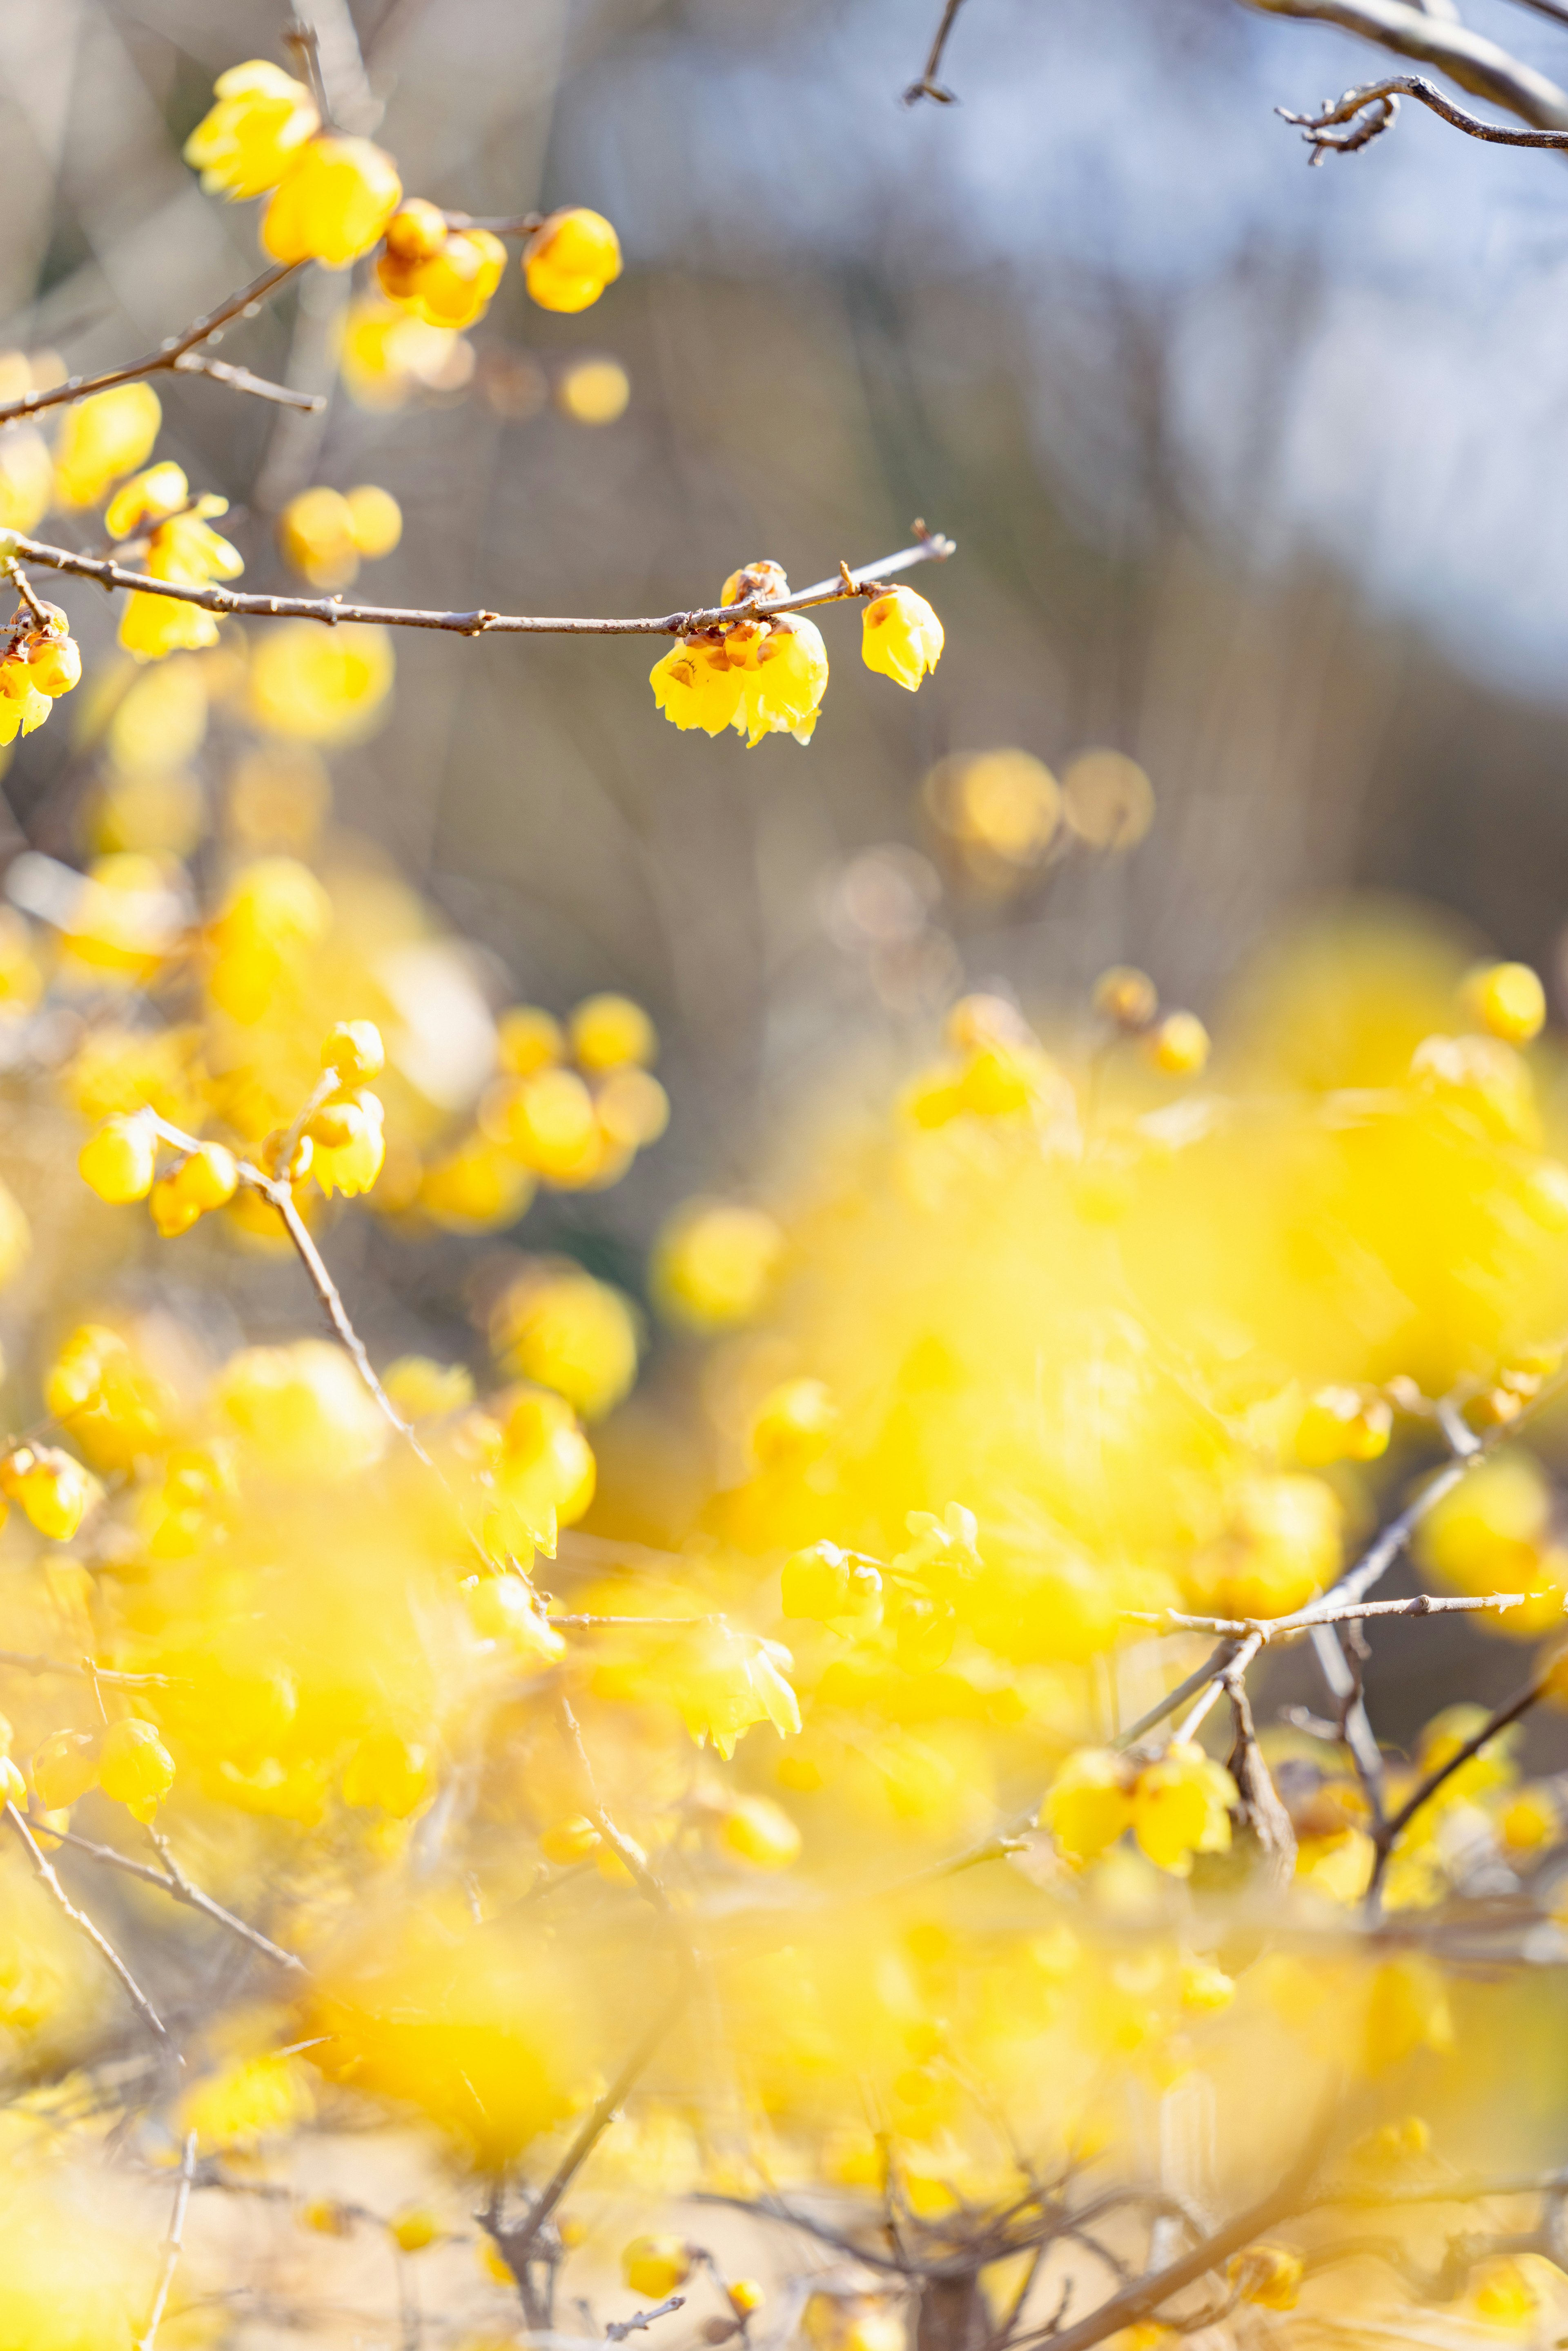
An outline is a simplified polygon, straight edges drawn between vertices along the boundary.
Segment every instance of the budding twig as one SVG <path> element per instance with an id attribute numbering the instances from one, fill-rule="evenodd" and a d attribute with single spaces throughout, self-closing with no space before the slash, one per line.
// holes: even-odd
<path id="1" fill-rule="evenodd" d="M 1310 160 L 1316 165 L 1329 152 L 1354 152 L 1395 125 L 1401 96 L 1413 97 L 1454 127 L 1480 141 L 1510 146 L 1562 151 L 1568 148 L 1568 131 L 1545 129 L 1519 130 L 1490 122 L 1458 105 L 1433 82 L 1416 75 L 1396 75 L 1351 89 L 1312 116 L 1280 107 L 1274 110 L 1286 121 L 1299 128 L 1312 152 Z"/>
<path id="2" fill-rule="evenodd" d="M 147 2325 L 135 2346 L 135 2351 L 153 2351 L 183 2249 L 183 2234 L 195 2167 L 197 2135 L 193 2130 L 186 2135 L 176 2194 L 164 2249 L 164 2257 Z"/>
<path id="3" fill-rule="evenodd" d="M 156 2010 L 117 1950 L 92 1919 L 69 1900 L 54 1869 L 38 1846 L 28 1823 L 13 1801 L 5 1801 L 5 1818 L 21 1842 L 43 1887 L 72 1926 L 93 1945 L 120 1982 L 150 2031 L 179 2066 L 184 2063 Z"/>
<path id="4" fill-rule="evenodd" d="M 331 627 L 344 622 L 446 631 L 469 636 L 504 633 L 680 637 L 747 619 L 796 611 L 860 595 L 866 582 L 894 576 L 925 561 L 944 560 L 955 551 L 955 542 L 935 532 L 899 552 L 852 570 L 849 588 L 837 574 L 784 597 L 753 597 L 735 603 L 638 618 L 508 615 L 486 610 L 446 611 L 346 603 L 339 597 L 317 598 L 266 594 L 157 579 L 106 559 L 85 556 L 12 533 L 0 534 L 0 549 L 46 568 L 95 581 L 105 588 L 167 596 L 223 615 L 315 620 Z"/>

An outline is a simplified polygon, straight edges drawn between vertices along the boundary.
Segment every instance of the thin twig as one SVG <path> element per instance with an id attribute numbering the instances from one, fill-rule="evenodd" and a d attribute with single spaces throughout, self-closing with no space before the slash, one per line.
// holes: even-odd
<path id="1" fill-rule="evenodd" d="M 1267 1645 L 1296 1638 L 1321 1626 L 1356 1622 L 1368 1617 L 1419 1617 L 1455 1613 L 1497 1612 L 1500 1614 L 1531 1602 L 1556 1596 L 1555 1593 L 1497 1593 L 1481 1596 L 1422 1594 L 1396 1601 L 1360 1602 L 1328 1611 L 1314 1609 L 1279 1618 L 1228 1618 L 1187 1614 L 1173 1610 L 1157 1612 L 1120 1610 L 1122 1619 L 1169 1633 L 1197 1632 L 1234 1638 L 1256 1635 Z"/>
<path id="2" fill-rule="evenodd" d="M 222 587 L 160 580 L 107 559 L 89 557 L 8 532 L 0 534 L 0 550 L 66 574 L 93 580 L 106 589 L 162 595 L 221 614 L 268 618 L 302 618 L 334 626 L 343 622 L 447 631 L 469 636 L 508 633 L 610 636 L 687 636 L 753 617 L 767 617 L 843 601 L 867 581 L 888 578 L 926 561 L 943 561 L 955 551 L 955 543 L 935 532 L 891 556 L 856 569 L 850 590 L 837 575 L 780 598 L 750 597 L 729 606 L 706 607 L 654 617 L 620 618 L 507 615 L 487 610 L 445 611 L 344 603 L 340 597 L 314 598 L 235 591 Z"/>
<path id="3" fill-rule="evenodd" d="M 153 2351 L 183 2248 L 184 2229 L 194 2171 L 198 2135 L 192 2129 L 186 2136 L 175 2199 L 164 2248 L 164 2258 L 146 2328 L 137 2341 L 134 2351 Z"/>
<path id="4" fill-rule="evenodd" d="M 204 375 L 235 391 L 261 398 L 277 404 L 314 413 L 323 411 L 329 403 L 326 395 L 298 391 L 258 376 L 245 367 L 192 353 L 183 355 L 172 363 L 176 373 Z"/>
<path id="5" fill-rule="evenodd" d="M 1405 1802 L 1376 1830 L 1376 1854 L 1367 1898 L 1375 1898 L 1385 1865 L 1397 1840 L 1408 1824 L 1454 1773 L 1546 1696 L 1553 1684 L 1553 1669 L 1549 1667 L 1494 1711 L 1472 1736 L 1416 1787 Z"/>
<path id="6" fill-rule="evenodd" d="M 1522 62 L 1495 42 L 1458 21 L 1391 0 L 1248 0 L 1248 4 L 1269 15 L 1332 24 L 1358 35 L 1380 47 L 1440 71 L 1471 95 L 1541 129 L 1568 131 L 1568 94 L 1544 74 Z"/>
<path id="7" fill-rule="evenodd" d="M 654 2321 L 685 2306 L 685 2296 L 673 2294 L 660 2304 L 635 2314 L 629 2319 L 607 2325 L 604 2331 L 606 2343 L 621 2343 L 631 2334 L 646 2328 Z"/>
<path id="8" fill-rule="evenodd" d="M 78 1664 L 57 1660 L 45 1656 L 0 1650 L 0 1667 L 36 1675 L 49 1674 L 91 1680 L 104 1687 L 130 1688 L 189 1687 L 183 1677 L 156 1673 L 129 1673 L 101 1667 L 89 1657 Z"/>
<path id="9" fill-rule="evenodd" d="M 5 1801 L 5 1818 L 22 1843 L 36 1873 L 47 1894 L 69 1922 L 94 1946 L 120 1983 L 144 2023 L 178 2065 L 184 2064 L 158 2013 L 124 1960 L 92 1919 L 69 1900 L 54 1869 L 38 1846 L 28 1823 L 13 1801 Z"/>
<path id="10" fill-rule="evenodd" d="M 904 103 L 911 106 L 924 98 L 945 105 L 956 103 L 956 93 L 938 83 L 936 78 L 941 67 L 945 50 L 965 0 L 946 0 L 944 11 L 921 77 L 904 92 Z"/>
<path id="11" fill-rule="evenodd" d="M 0 405 L 0 424 L 161 372 L 179 372 L 183 357 L 237 317 L 247 314 L 302 266 L 299 262 L 275 265 L 147 356 L 94 377 L 76 376 L 47 389 L 29 392 Z"/>
<path id="12" fill-rule="evenodd" d="M 1313 117 L 1280 107 L 1274 110 L 1285 121 L 1301 128 L 1315 164 L 1329 152 L 1354 152 L 1393 126 L 1400 97 L 1413 97 L 1456 128 L 1479 140 L 1507 146 L 1561 151 L 1568 148 L 1568 131 L 1546 129 L 1518 130 L 1487 121 L 1456 104 L 1437 86 L 1418 75 L 1396 75 L 1348 90 Z M 1353 126 L 1339 131 L 1334 125 Z M 1365 122 L 1355 120 L 1365 113 Z"/>

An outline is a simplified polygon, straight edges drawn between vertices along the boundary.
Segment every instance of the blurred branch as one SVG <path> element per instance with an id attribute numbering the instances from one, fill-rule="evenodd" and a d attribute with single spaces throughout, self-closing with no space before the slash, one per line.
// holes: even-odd
<path id="1" fill-rule="evenodd" d="M 0 404 L 0 424 L 161 372 L 193 372 L 212 374 L 220 381 L 246 377 L 234 388 L 259 392 L 267 398 L 284 397 L 295 404 L 325 405 L 313 396 L 285 394 L 282 387 L 267 385 L 244 370 L 221 371 L 221 364 L 187 357 L 234 319 L 253 314 L 262 301 L 302 266 L 298 262 L 275 265 L 147 356 L 95 377 L 69 377 L 65 382 Z"/>
<path id="2" fill-rule="evenodd" d="M 1531 1601 L 1554 1595 L 1544 1593 L 1499 1593 L 1481 1596 L 1418 1594 L 1404 1600 L 1354 1603 L 1329 1610 L 1315 1608 L 1276 1619 L 1227 1618 L 1186 1614 L 1174 1610 L 1156 1612 L 1120 1610 L 1123 1621 L 1142 1624 L 1163 1632 L 1202 1632 L 1233 1638 L 1256 1635 L 1266 1644 L 1297 1637 L 1316 1628 L 1373 1617 L 1418 1617 L 1453 1613 L 1505 1612 Z"/>
<path id="3" fill-rule="evenodd" d="M 1264 13 L 1338 26 L 1382 47 L 1442 70 L 1462 88 L 1543 131 L 1568 131 L 1568 93 L 1498 45 L 1453 20 L 1427 13 L 1404 0 L 1242 0 L 1242 4 Z M 1447 117 L 1479 137 L 1509 137 L 1457 114 Z M 1414 87 L 1401 82 L 1388 85 L 1389 92 L 1405 88 L 1428 104 L 1427 85 Z"/>
<path id="4" fill-rule="evenodd" d="M 941 67 L 945 50 L 965 0 L 946 0 L 944 11 L 921 77 L 905 90 L 903 102 L 911 106 L 925 98 L 945 105 L 956 102 L 956 93 L 937 82 L 936 78 Z"/>
<path id="5" fill-rule="evenodd" d="M 737 602 L 647 618 L 612 618 L 502 615 L 484 609 L 465 611 L 345 604 L 340 598 L 308 598 L 251 593 L 156 579 L 108 559 L 81 555 L 10 533 L 0 533 L 0 552 L 115 590 L 162 595 L 226 615 L 316 620 L 329 626 L 344 622 L 449 631 L 467 636 L 508 633 L 683 637 L 746 619 L 795 611 L 862 595 L 870 585 L 927 561 L 946 560 L 955 550 L 955 542 L 930 531 L 907 549 L 850 571 L 848 580 L 837 575 L 784 597 L 745 599 Z"/>
<path id="6" fill-rule="evenodd" d="M 162 1871 L 121 1853 L 116 1848 L 91 1842 L 71 1830 L 46 1830 L 51 1844 L 65 1844 L 103 1865 L 113 1867 L 158 1888 L 171 1898 L 211 1918 L 277 1964 L 305 1975 L 305 1963 L 228 1910 L 193 1884 L 174 1860 L 166 1842 L 154 1832 L 149 1832 L 165 1866 Z"/>
<path id="7" fill-rule="evenodd" d="M 1444 1784 L 1497 1736 L 1541 1701 L 1552 1688 L 1555 1670 L 1551 1666 L 1495 1710 L 1468 1740 L 1416 1786 L 1406 1802 L 1375 1833 L 1375 1856 L 1367 1898 L 1375 1903 L 1391 1850 L 1412 1819 L 1432 1800 Z"/>
<path id="8" fill-rule="evenodd" d="M 130 1688 L 189 1687 L 181 1677 L 156 1673 L 126 1673 L 100 1667 L 89 1658 L 78 1663 L 56 1660 L 46 1656 L 0 1650 L 0 1668 L 15 1669 L 34 1675 L 51 1674 L 90 1680 L 107 1687 Z"/>
<path id="9" fill-rule="evenodd" d="M 94 1946 L 120 1983 L 146 2025 L 178 2066 L 184 2064 L 161 2018 L 122 1958 L 92 1919 L 69 1900 L 54 1869 L 38 1846 L 27 1823 L 13 1801 L 5 1801 L 5 1818 L 20 1841 L 44 1889 L 71 1925 Z"/>
<path id="10" fill-rule="evenodd" d="M 1568 130 L 1516 130 L 1484 120 L 1455 104 L 1436 85 L 1418 76 L 1395 76 L 1350 90 L 1314 117 L 1280 107 L 1274 110 L 1287 122 L 1300 127 L 1312 151 L 1311 162 L 1319 163 L 1329 152 L 1350 152 L 1358 150 L 1395 124 L 1400 95 L 1415 98 L 1453 126 L 1479 140 L 1506 146 L 1562 151 L 1568 148 Z M 1330 127 L 1338 124 L 1351 125 L 1342 131 Z"/>
<path id="11" fill-rule="evenodd" d="M 630 2334 L 643 2330 L 654 2321 L 685 2306 L 685 2296 L 673 2294 L 657 2304 L 635 2314 L 629 2319 L 606 2325 L 605 2340 L 609 2343 L 622 2343 Z"/>
<path id="12" fill-rule="evenodd" d="M 187 2132 L 173 2208 L 165 2241 L 164 2258 L 146 2328 L 134 2346 L 134 2351 L 153 2351 L 183 2249 L 183 2234 L 194 2171 L 197 2140 L 195 2131 Z"/>

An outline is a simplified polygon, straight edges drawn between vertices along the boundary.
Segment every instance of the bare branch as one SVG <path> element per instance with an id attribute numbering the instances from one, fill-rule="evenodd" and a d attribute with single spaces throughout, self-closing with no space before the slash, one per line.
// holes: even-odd
<path id="1" fill-rule="evenodd" d="M 956 93 L 937 82 L 945 50 L 965 0 L 946 0 L 943 14 L 921 77 L 904 91 L 904 105 L 913 105 L 924 98 L 945 105 L 956 103 Z"/>
<path id="2" fill-rule="evenodd" d="M 606 2325 L 605 2340 L 611 2343 L 622 2343 L 630 2334 L 645 2329 L 654 2321 L 685 2306 L 685 2296 L 673 2294 L 660 2304 L 635 2314 L 629 2319 Z"/>
<path id="3" fill-rule="evenodd" d="M 1281 107 L 1274 110 L 1284 120 L 1301 128 L 1315 164 L 1329 152 L 1350 152 L 1363 148 L 1395 123 L 1401 96 L 1415 98 L 1456 128 L 1484 141 L 1515 147 L 1560 151 L 1568 148 L 1568 131 L 1544 130 L 1520 131 L 1489 122 L 1455 104 L 1434 84 L 1418 76 L 1396 76 L 1348 90 L 1313 117 Z M 1341 131 L 1331 127 L 1338 123 L 1351 126 Z"/>
<path id="4" fill-rule="evenodd" d="M 153 2351 L 183 2249 L 183 2234 L 194 2171 L 197 2143 L 196 2132 L 187 2133 L 172 2213 L 165 2242 L 164 2258 L 146 2328 L 137 2341 L 134 2351 Z"/>
<path id="5" fill-rule="evenodd" d="M 190 371 L 181 366 L 186 356 L 235 318 L 250 314 L 301 266 L 298 262 L 273 266 L 152 352 L 122 367 L 94 377 L 76 376 L 48 389 L 30 392 L 0 405 L 0 424 L 161 372 Z M 198 372 L 213 371 L 198 363 Z"/>
<path id="6" fill-rule="evenodd" d="M 298 391 L 260 377 L 244 367 L 188 353 L 174 362 L 174 371 L 183 374 L 201 374 L 236 391 L 256 396 L 278 404 L 317 413 L 328 407 L 327 396 Z"/>
<path id="7" fill-rule="evenodd" d="M 58 1660 L 45 1656 L 0 1650 L 0 1667 L 36 1675 L 49 1674 L 91 1680 L 105 1687 L 128 1688 L 188 1687 L 182 1677 L 156 1673 L 127 1673 L 101 1667 L 89 1657 L 78 1664 Z"/>
<path id="8" fill-rule="evenodd" d="M 155 2009 L 120 1956 L 91 1918 L 70 1901 L 53 1868 L 38 1846 L 26 1821 L 13 1801 L 5 1801 L 5 1817 L 21 1842 L 36 1873 L 47 1894 L 73 1927 L 88 1939 L 117 1977 L 145 2024 L 177 2065 L 184 2063 Z"/>
<path id="9" fill-rule="evenodd" d="M 1375 1834 L 1376 1855 L 1367 1898 L 1375 1899 L 1391 1851 L 1406 1826 L 1456 1771 L 1544 1698 L 1552 1686 L 1553 1671 L 1550 1667 L 1493 1712 L 1470 1739 L 1465 1741 L 1447 1761 L 1418 1784 L 1403 1805 L 1380 1826 Z"/>
<path id="10" fill-rule="evenodd" d="M 1374 1617 L 1418 1617 L 1456 1613 L 1496 1612 L 1500 1614 L 1554 1593 L 1497 1593 L 1483 1596 L 1420 1594 L 1396 1601 L 1364 1602 L 1327 1609 L 1316 1604 L 1293 1615 L 1272 1619 L 1252 1618 L 1233 1619 L 1187 1614 L 1173 1610 L 1155 1612 L 1124 1610 L 1119 1612 L 1124 1621 L 1143 1624 L 1162 1631 L 1206 1633 L 1233 1638 L 1257 1635 L 1267 1646 L 1291 1639 L 1322 1627 Z"/>
<path id="11" fill-rule="evenodd" d="M 88 1840 L 73 1831 L 46 1830 L 51 1844 L 67 1845 L 103 1865 L 112 1867 L 158 1888 L 171 1898 L 202 1913 L 277 1964 L 306 1975 L 306 1963 L 229 1911 L 193 1884 L 175 1861 L 166 1841 L 152 1830 L 151 1837 L 165 1865 L 162 1871 L 110 1847 Z"/>
<path id="12" fill-rule="evenodd" d="M 1404 0 L 1243 0 L 1261 13 L 1337 26 L 1387 49 L 1439 70 L 1473 95 L 1542 130 L 1568 132 L 1568 94 L 1545 76 L 1519 60 L 1496 43 L 1454 21 L 1431 15 Z"/>
<path id="13" fill-rule="evenodd" d="M 927 561 L 943 561 L 955 551 L 955 543 L 937 533 L 925 534 L 912 546 L 852 571 L 850 589 L 837 574 L 782 598 L 752 597 L 735 603 L 643 618 L 612 618 L 503 615 L 487 610 L 445 611 L 343 603 L 342 599 L 277 596 L 156 579 L 106 559 L 82 555 L 8 532 L 0 534 L 0 551 L 72 576 L 91 580 L 105 588 L 170 597 L 223 615 L 315 620 L 331 627 L 345 622 L 447 631 L 469 636 L 505 633 L 683 637 L 746 619 L 796 611 L 860 594 L 864 583 L 891 577 Z"/>

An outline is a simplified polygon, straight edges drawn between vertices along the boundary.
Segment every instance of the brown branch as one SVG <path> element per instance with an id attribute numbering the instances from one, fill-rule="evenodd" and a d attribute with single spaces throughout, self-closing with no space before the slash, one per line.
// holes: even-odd
<path id="1" fill-rule="evenodd" d="M 82 555 L 8 532 L 0 532 L 0 556 L 12 555 L 112 590 L 163 595 L 223 615 L 315 620 L 331 627 L 344 622 L 448 631 L 469 636 L 507 633 L 682 637 L 749 618 L 798 611 L 859 594 L 862 583 L 894 576 L 924 562 L 946 560 L 955 550 L 955 543 L 937 533 L 924 534 L 913 546 L 854 570 L 848 590 L 837 575 L 784 597 L 754 597 L 733 603 L 646 618 L 614 618 L 506 615 L 482 608 L 467 611 L 345 604 L 340 598 L 312 598 L 256 593 L 156 579 L 106 559 Z"/>
<path id="2" fill-rule="evenodd" d="M 46 390 L 32 391 L 0 405 L 0 425 L 53 406 L 72 402 L 125 383 L 166 371 L 180 371 L 183 357 L 238 316 L 248 315 L 302 264 L 289 263 L 273 266 L 152 353 L 124 366 L 94 377 L 76 376 Z"/>
<path id="3" fill-rule="evenodd" d="M 1496 43 L 1458 23 L 1427 14 L 1404 0 L 1243 0 L 1261 13 L 1338 26 L 1380 47 L 1441 71 L 1469 93 L 1543 131 L 1568 131 L 1568 94 L 1545 76 L 1520 61 Z"/>
<path id="4" fill-rule="evenodd" d="M 195 2131 L 187 2132 L 173 2208 L 165 2241 L 164 2257 L 147 2325 L 133 2351 L 153 2351 L 183 2249 L 184 2229 L 194 2172 L 197 2141 Z"/>
<path id="5" fill-rule="evenodd" d="M 1368 1891 L 1368 1901 L 1375 1901 L 1393 1847 L 1409 1823 L 1455 1772 L 1545 1697 L 1552 1685 L 1553 1669 L 1550 1667 L 1493 1712 L 1469 1740 L 1466 1740 L 1446 1761 L 1420 1782 L 1405 1802 L 1375 1832 L 1376 1855 Z"/>
<path id="6" fill-rule="evenodd" d="M 1050 2340 L 1053 2351 L 1086 2351 L 1123 2327 L 1153 2315 L 1169 2298 L 1196 2283 L 1301 2206 L 1319 2162 L 1338 2104 L 1337 2095 L 1326 2102 L 1301 2155 L 1270 2193 L 1203 2240 L 1185 2256 L 1111 2297 L 1075 2325 L 1055 2333 L 1044 2329 L 1015 2338 L 1015 2346 Z"/>
<path id="7" fill-rule="evenodd" d="M 965 0 L 946 0 L 944 11 L 921 77 L 904 92 L 904 103 L 911 106 L 924 98 L 945 105 L 956 103 L 956 93 L 938 83 L 936 78 L 941 67 L 945 50 Z"/>
<path id="8" fill-rule="evenodd" d="M 1241 1819 L 1251 1829 L 1262 1856 L 1264 1878 L 1271 1886 L 1279 1889 L 1290 1884 L 1295 1870 L 1297 1844 L 1291 1816 L 1279 1796 L 1259 1743 L 1239 1660 L 1225 1679 L 1232 1713 L 1234 1740 L 1227 1765 L 1239 1794 Z"/>
<path id="9" fill-rule="evenodd" d="M 629 2319 L 606 2325 L 605 2342 L 619 2344 L 632 2333 L 645 2329 L 654 2321 L 685 2306 L 685 2297 L 679 2294 L 672 2294 L 657 2304 L 636 2313 Z"/>
<path id="10" fill-rule="evenodd" d="M 1420 1594 L 1396 1601 L 1358 1602 L 1329 1610 L 1317 1607 L 1278 1618 L 1228 1618 L 1186 1614 L 1172 1609 L 1159 1612 L 1124 1610 L 1118 1612 L 1124 1620 L 1170 1632 L 1202 1632 L 1235 1639 L 1256 1634 L 1266 1645 L 1298 1637 L 1317 1628 L 1374 1617 L 1420 1617 L 1454 1613 L 1505 1612 L 1548 1594 L 1500 1593 L 1483 1596 Z"/>
<path id="11" fill-rule="evenodd" d="M 178 2066 L 184 2063 L 158 2013 L 124 1960 L 92 1919 L 71 1902 L 49 1862 L 41 1851 L 25 1817 L 12 1800 L 5 1803 L 5 1818 L 21 1842 L 43 1887 L 72 1926 L 92 1944 L 120 1983 L 146 2026 Z"/>
<path id="12" fill-rule="evenodd" d="M 1418 76 L 1394 76 L 1350 90 L 1313 117 L 1279 107 L 1274 110 L 1285 121 L 1301 128 L 1313 163 L 1320 163 L 1328 152 L 1354 152 L 1394 126 L 1401 96 L 1414 97 L 1452 126 L 1483 141 L 1515 147 L 1560 151 L 1568 148 L 1568 131 L 1544 130 L 1520 131 L 1490 122 L 1458 106 L 1434 84 Z M 1342 131 L 1331 127 L 1339 124 L 1350 126 Z"/>
<path id="13" fill-rule="evenodd" d="M 158 1888 L 169 1897 L 208 1917 L 278 1965 L 306 1975 L 306 1963 L 225 1907 L 193 1884 L 175 1862 L 165 1840 L 153 1830 L 149 1833 L 164 1865 L 162 1872 L 123 1854 L 116 1848 L 93 1842 L 73 1831 L 44 1829 L 52 1844 L 65 1844 L 101 1865 L 112 1867 Z"/>

